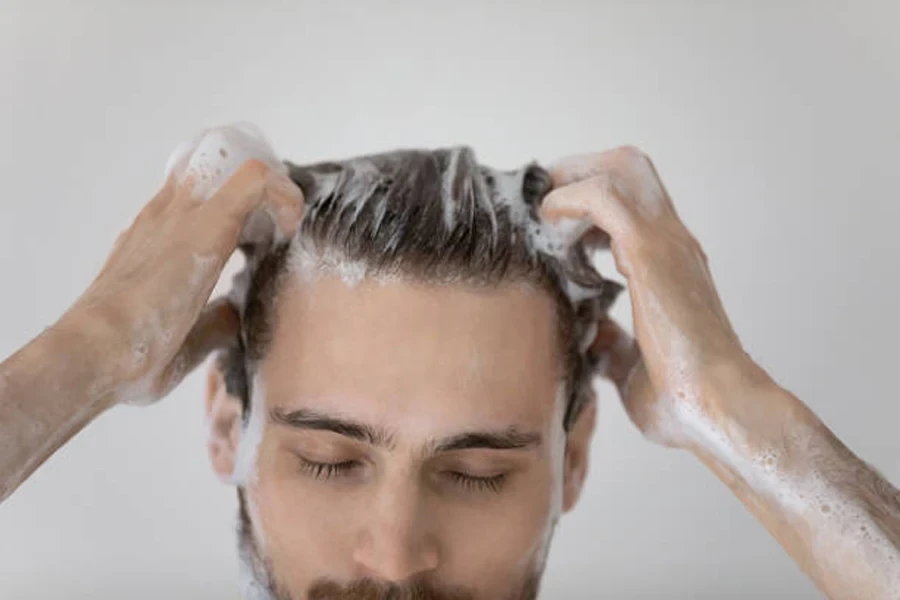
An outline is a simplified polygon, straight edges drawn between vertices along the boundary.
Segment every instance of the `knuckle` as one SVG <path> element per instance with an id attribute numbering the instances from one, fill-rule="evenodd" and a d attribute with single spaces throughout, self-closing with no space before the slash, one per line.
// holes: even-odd
<path id="1" fill-rule="evenodd" d="M 617 150 L 623 155 L 631 159 L 639 160 L 640 159 L 649 159 L 646 153 L 636 146 L 632 145 L 624 145 Z"/>
<path id="2" fill-rule="evenodd" d="M 619 151 L 624 160 L 625 166 L 639 172 L 653 171 L 653 164 L 648 154 L 635 146 L 628 145 L 620 148 Z"/>
<path id="3" fill-rule="evenodd" d="M 596 173 L 586 180 L 586 185 L 592 192 L 606 196 L 611 196 L 614 189 L 614 184 L 613 177 L 607 173 Z"/>
<path id="4" fill-rule="evenodd" d="M 130 383 L 137 382 L 147 377 L 152 370 L 159 349 L 153 339 L 141 325 L 142 317 L 140 310 L 136 309 L 141 299 L 137 294 L 121 293 L 115 297 L 99 299 L 86 307 L 84 312 L 90 319 L 92 330 L 102 336 L 112 359 L 110 365 L 119 380 Z"/>
<path id="5" fill-rule="evenodd" d="M 248 175 L 264 177 L 269 170 L 269 167 L 263 162 L 255 158 L 251 158 L 244 161 L 239 168 L 239 171 Z"/>
<path id="6" fill-rule="evenodd" d="M 696 236 L 689 232 L 687 234 L 687 242 L 688 246 L 704 265 L 708 265 L 709 263 L 708 255 L 700 242 Z"/>

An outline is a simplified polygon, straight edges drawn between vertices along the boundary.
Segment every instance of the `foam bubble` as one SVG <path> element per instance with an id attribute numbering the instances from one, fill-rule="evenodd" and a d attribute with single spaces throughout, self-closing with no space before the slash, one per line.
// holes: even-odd
<path id="1" fill-rule="evenodd" d="M 242 429 L 236 457 L 234 471 L 232 475 L 232 481 L 235 485 L 246 486 L 251 484 L 255 476 L 256 462 L 260 443 L 262 442 L 266 418 L 266 404 L 264 388 L 260 377 L 258 375 L 254 377 L 252 389 L 250 415 L 246 424 Z"/>
<path id="2" fill-rule="evenodd" d="M 564 473 L 566 442 L 566 433 L 563 425 L 568 397 L 565 384 L 560 384 L 556 390 L 553 418 L 553 422 L 550 429 L 552 437 L 549 441 L 550 463 L 552 470 L 552 484 L 550 488 L 550 509 L 547 516 L 547 521 L 534 556 L 535 567 L 539 573 L 545 566 L 556 524 L 562 514 L 564 486 Z"/>
<path id="3" fill-rule="evenodd" d="M 180 144 L 170 156 L 166 168 L 166 177 L 173 173 L 180 183 L 190 177 L 195 181 L 194 194 L 207 199 L 211 198 L 245 161 L 253 159 L 261 161 L 275 171 L 286 172 L 286 168 L 275 153 L 272 147 L 257 127 L 247 122 L 211 128 L 203 131 L 191 140 Z"/>
<path id="4" fill-rule="evenodd" d="M 749 456 L 691 402 L 680 402 L 675 428 L 714 454 L 719 461 L 734 471 L 755 492 L 772 501 L 790 519 L 806 523 L 811 534 L 812 557 L 824 572 L 839 572 L 846 567 L 845 562 L 850 559 L 859 571 L 856 575 L 859 581 L 872 585 L 882 593 L 879 597 L 895 597 L 900 588 L 900 571 L 895 565 L 900 562 L 900 551 L 855 495 L 847 491 L 846 485 L 854 486 L 854 482 L 839 484 L 831 480 L 829 474 L 820 472 L 814 464 L 805 465 L 808 471 L 787 471 L 781 463 L 781 452 L 772 447 Z M 797 440 L 800 455 L 815 456 L 810 446 L 818 433 L 812 428 L 795 427 L 792 434 Z"/>
<path id="5" fill-rule="evenodd" d="M 568 249 L 594 226 L 589 220 L 583 219 L 563 218 L 555 222 L 543 221 L 535 224 L 526 230 L 529 237 L 530 244 L 539 251 L 552 256 L 560 260 L 564 259 Z"/>

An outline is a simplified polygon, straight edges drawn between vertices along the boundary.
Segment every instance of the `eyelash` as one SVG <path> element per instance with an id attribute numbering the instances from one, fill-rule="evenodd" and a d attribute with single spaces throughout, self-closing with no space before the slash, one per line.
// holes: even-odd
<path id="1" fill-rule="evenodd" d="M 356 461 L 347 461 L 336 463 L 324 463 L 312 461 L 301 457 L 301 468 L 315 479 L 320 480 L 327 480 L 337 476 L 347 475 L 357 465 Z"/>
<path id="2" fill-rule="evenodd" d="M 444 474 L 454 483 L 466 491 L 499 493 L 506 479 L 506 474 L 504 473 L 488 477 L 477 477 L 454 471 L 448 471 Z M 328 480 L 335 477 L 345 476 L 358 466 L 357 461 L 347 461 L 336 463 L 323 463 L 301 458 L 301 468 L 315 479 L 320 480 Z"/>
<path id="3" fill-rule="evenodd" d="M 476 477 L 455 471 L 451 471 L 446 473 L 448 477 L 467 491 L 488 491 L 494 493 L 499 493 L 506 478 L 506 474 L 500 474 L 489 477 Z"/>

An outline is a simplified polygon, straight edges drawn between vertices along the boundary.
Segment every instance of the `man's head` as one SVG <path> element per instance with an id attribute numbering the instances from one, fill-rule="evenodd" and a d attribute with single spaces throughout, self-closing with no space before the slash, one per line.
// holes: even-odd
<path id="1" fill-rule="evenodd" d="M 506 173 L 479 166 L 467 148 L 437 151 L 406 151 L 307 167 L 291 166 L 291 176 L 304 191 L 308 207 L 295 237 L 274 247 L 268 242 L 244 247 L 248 265 L 238 282 L 235 299 L 242 312 L 242 339 L 217 361 L 210 375 L 211 456 L 217 473 L 239 484 L 242 554 L 254 588 L 261 598 L 533 598 L 556 519 L 576 502 L 585 476 L 595 409 L 590 391 L 586 342 L 620 289 L 589 268 L 583 243 L 566 247 L 538 221 L 537 208 L 550 187 L 549 175 L 537 165 Z"/>

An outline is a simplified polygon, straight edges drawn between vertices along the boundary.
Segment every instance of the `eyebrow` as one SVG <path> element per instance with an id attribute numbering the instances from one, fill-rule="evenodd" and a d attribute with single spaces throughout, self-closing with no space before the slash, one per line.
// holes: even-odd
<path id="1" fill-rule="evenodd" d="M 305 408 L 287 411 L 277 408 L 270 410 L 270 419 L 277 424 L 299 429 L 329 431 L 369 445 L 392 448 L 395 442 L 395 436 L 386 429 Z M 523 450 L 535 448 L 542 444 L 542 436 L 537 432 L 525 432 L 513 426 L 505 429 L 465 432 L 441 439 L 430 441 L 427 446 L 429 454 L 474 449 L 507 450 Z"/>
<path id="2" fill-rule="evenodd" d="M 300 429 L 325 431 L 329 431 L 373 446 L 389 447 L 393 446 L 393 437 L 384 429 L 352 421 L 339 417 L 304 408 L 286 411 L 275 407 L 270 413 L 270 418 L 274 423 Z"/>
<path id="3" fill-rule="evenodd" d="M 540 445 L 542 440 L 540 434 L 536 432 L 523 432 L 513 427 L 504 430 L 494 431 L 467 432 L 452 436 L 434 444 L 434 453 L 474 449 L 518 450 L 534 448 Z"/>

